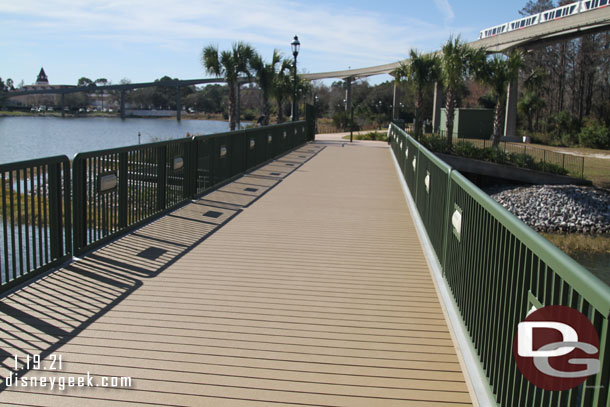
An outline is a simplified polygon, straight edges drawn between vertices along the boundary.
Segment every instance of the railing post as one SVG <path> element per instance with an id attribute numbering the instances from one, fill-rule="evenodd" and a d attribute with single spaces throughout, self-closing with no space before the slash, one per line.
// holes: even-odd
<path id="1" fill-rule="evenodd" d="M 543 152 L 543 171 L 545 171 L 546 167 L 546 149 L 544 149 Z"/>
<path id="2" fill-rule="evenodd" d="M 72 205 L 71 201 L 72 197 L 70 170 L 70 163 L 67 158 L 62 163 L 64 196 L 64 221 L 65 243 L 65 251 L 67 255 L 73 253 L 72 217 Z"/>
<path id="3" fill-rule="evenodd" d="M 183 178 L 183 187 L 182 198 L 187 199 L 193 196 L 193 189 L 194 191 L 193 183 L 195 179 L 193 175 L 193 164 L 192 155 L 194 150 L 196 150 L 196 142 L 192 141 L 186 142 L 182 144 L 183 170 L 182 168 Z"/>
<path id="4" fill-rule="evenodd" d="M 167 146 L 164 145 L 157 147 L 157 207 L 157 211 L 165 210 L 166 202 L 166 187 L 167 183 L 166 170 L 166 164 Z"/>
<path id="5" fill-rule="evenodd" d="M 74 231 L 73 236 L 73 249 L 75 254 L 80 254 L 80 249 L 86 246 L 87 213 L 86 210 L 86 170 L 85 161 L 81 159 L 77 155 L 73 161 L 73 180 L 72 184 L 73 198 L 73 227 Z"/>
<path id="6" fill-rule="evenodd" d="M 197 194 L 198 165 L 198 150 L 199 144 L 197 140 L 193 137 L 191 142 L 189 143 L 190 147 L 190 177 L 191 181 L 190 183 L 191 187 L 190 194 L 191 197 L 195 197 Z"/>
<path id="7" fill-rule="evenodd" d="M 62 257 L 63 246 L 61 214 L 61 192 L 60 163 L 56 163 L 48 165 L 49 179 L 49 214 L 50 240 L 51 258 L 53 261 Z"/>
<path id="8" fill-rule="evenodd" d="M 119 197 L 119 228 L 121 229 L 127 227 L 128 199 L 128 152 L 124 152 L 119 154 L 119 174 L 118 183 L 119 191 L 118 189 Z"/>
<path id="9" fill-rule="evenodd" d="M 449 235 L 451 235 L 450 231 L 451 213 L 451 183 L 452 185 L 451 177 L 453 169 L 451 167 L 448 172 L 447 180 L 446 197 L 444 216 L 443 240 L 442 249 L 441 269 L 444 277 L 446 273 L 446 263 L 448 244 Z"/>

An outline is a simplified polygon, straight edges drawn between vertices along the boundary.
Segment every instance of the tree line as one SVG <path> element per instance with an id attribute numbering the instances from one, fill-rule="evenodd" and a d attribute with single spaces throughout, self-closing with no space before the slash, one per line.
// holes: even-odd
<path id="1" fill-rule="evenodd" d="M 432 89 L 435 83 L 442 86 L 447 117 L 445 132 L 450 144 L 455 110 L 459 107 L 481 107 L 494 109 L 493 138 L 495 146 L 499 142 L 504 126 L 506 93 L 509 82 L 518 83 L 518 135 L 530 135 L 535 141 L 547 144 L 572 145 L 579 144 L 593 147 L 610 148 L 610 30 L 543 45 L 525 52 L 515 51 L 507 55 L 486 56 L 483 50 L 470 49 L 459 37 L 450 38 L 438 53 L 426 55 L 411 49 L 409 61 L 391 73 L 395 79 L 371 86 L 365 79 L 351 84 L 354 115 L 360 126 L 375 124 L 380 127 L 392 119 L 394 85 L 398 86 L 402 96 L 397 107 L 401 119 L 415 123 L 415 136 L 424 134 L 424 125 L 432 116 Z M 237 86 L 240 90 L 240 110 L 247 121 L 261 116 L 263 125 L 273 120 L 281 124 L 291 113 L 293 58 L 285 58 L 276 49 L 268 62 L 247 43 L 237 42 L 227 51 L 211 45 L 202 48 L 201 63 L 207 73 L 226 80 L 226 84 L 181 88 L 182 106 L 200 112 L 223 114 L 234 130 L 237 119 Z M 315 104 L 317 116 L 327 118 L 338 128 L 345 128 L 350 121 L 346 109 L 346 81 L 336 81 L 329 85 L 307 82 L 297 75 L 298 99 Z M 176 88 L 160 86 L 127 91 L 127 103 L 134 107 L 176 109 Z M 556 4 L 551 0 L 529 0 L 520 12 L 524 17 L 571 2 L 563 0 Z M 92 80 L 82 77 L 76 85 L 97 87 L 96 93 L 101 94 L 108 81 L 103 78 Z M 89 94 L 66 95 L 66 103 L 71 106 L 88 106 Z M 111 102 L 117 104 L 120 97 L 119 91 L 106 91 L 105 96 Z M 12 80 L 0 81 L 0 90 L 7 91 L 14 88 Z M 162 82 L 172 78 L 165 76 L 155 81 Z M 130 83 L 126 78 L 120 83 Z"/>

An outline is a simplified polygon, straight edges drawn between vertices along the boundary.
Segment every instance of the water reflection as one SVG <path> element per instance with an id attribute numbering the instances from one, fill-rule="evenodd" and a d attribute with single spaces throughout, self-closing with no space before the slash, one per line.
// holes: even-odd
<path id="1" fill-rule="evenodd" d="M 141 134 L 141 143 L 160 141 L 185 137 L 187 132 L 191 135 L 223 132 L 229 130 L 229 122 L 208 120 L 183 120 L 179 122 L 174 119 L 112 118 L 72 118 L 44 117 L 0 117 L 0 163 L 4 163 L 64 154 L 71 158 L 78 152 L 97 150 L 138 144 L 138 134 Z"/>

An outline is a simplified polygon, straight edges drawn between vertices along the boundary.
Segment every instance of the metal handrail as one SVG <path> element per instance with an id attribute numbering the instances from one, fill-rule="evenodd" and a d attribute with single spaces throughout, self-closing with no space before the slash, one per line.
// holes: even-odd
<path id="1" fill-rule="evenodd" d="M 0 179 L 2 187 L 0 193 L 0 294 L 44 271 L 57 266 L 68 260 L 74 254 L 81 254 L 213 189 L 258 166 L 314 138 L 314 122 L 310 109 L 306 120 L 207 135 L 78 153 L 71 162 L 65 155 L 4 164 L 0 164 Z M 32 190 L 21 178 L 36 186 L 37 192 Z M 251 137 L 258 140 L 255 147 L 250 143 Z M 33 236 L 33 226 L 42 228 Z M 110 186 L 108 190 L 102 189 L 102 184 Z M 38 254 L 43 258 L 34 260 Z M 25 187 L 25 195 L 20 192 Z"/>
<path id="2" fill-rule="evenodd" d="M 391 125 L 388 130 L 390 143 L 414 200 L 423 224 L 438 258 L 443 274 L 487 379 L 487 384 L 499 405 L 545 405 L 610 406 L 610 393 L 604 384 L 610 382 L 610 370 L 608 366 L 610 346 L 609 324 L 610 310 L 610 288 L 590 272 L 555 247 L 482 191 L 461 174 L 444 163 L 397 126 Z M 536 388 L 519 373 L 512 355 L 513 338 L 518 324 L 532 308 L 547 305 L 563 305 L 575 308 L 592 322 L 600 338 L 600 356 L 601 372 L 588 378 L 584 385 L 567 391 L 552 392 Z M 424 174 L 435 179 L 428 190 L 422 190 L 421 185 Z M 409 158 L 417 157 L 416 166 L 404 158 L 406 145 L 410 145 Z M 440 221 L 445 227 L 439 228 Z"/>

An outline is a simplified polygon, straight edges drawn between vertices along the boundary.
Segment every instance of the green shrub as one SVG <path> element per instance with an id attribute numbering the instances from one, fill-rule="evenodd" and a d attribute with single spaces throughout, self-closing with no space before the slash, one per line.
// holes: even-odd
<path id="1" fill-rule="evenodd" d="M 544 164 L 528 154 L 518 153 L 508 153 L 502 150 L 495 148 L 478 148 L 473 143 L 462 141 L 453 145 L 452 150 L 449 150 L 445 139 L 441 137 L 428 135 L 421 140 L 422 144 L 431 151 L 438 153 L 452 154 L 461 157 L 496 163 L 513 165 L 522 168 L 526 168 L 538 171 L 543 171 L 555 174 L 563 175 L 567 175 L 569 172 L 560 166 L 548 162 Z"/>
<path id="2" fill-rule="evenodd" d="M 257 119 L 257 115 L 255 111 L 251 109 L 246 109 L 243 114 L 244 120 L 251 121 L 255 120 Z"/>
<path id="3" fill-rule="evenodd" d="M 585 127 L 584 126 L 579 135 L 579 142 L 581 146 L 592 148 L 602 149 L 606 149 L 610 148 L 610 130 L 605 125 L 593 120 L 587 123 Z"/>
<path id="4" fill-rule="evenodd" d="M 453 147 L 453 153 L 456 155 L 467 158 L 483 160 L 485 159 L 485 155 L 482 149 L 476 147 L 473 143 L 469 142 L 458 142 Z"/>
<path id="5" fill-rule="evenodd" d="M 433 134 L 427 134 L 422 137 L 420 141 L 422 145 L 431 151 L 448 154 L 451 152 L 451 149 L 444 137 Z"/>
<path id="6" fill-rule="evenodd" d="M 531 142 L 535 144 L 551 145 L 552 143 L 552 138 L 548 133 L 538 132 L 524 132 L 523 131 L 522 136 L 527 136 L 531 137 Z"/>
<path id="7" fill-rule="evenodd" d="M 568 175 L 569 171 L 566 169 L 556 164 L 550 163 L 548 162 L 543 165 L 542 163 L 537 163 L 540 169 L 538 170 L 543 171 L 550 173 L 561 175 Z"/>
<path id="8" fill-rule="evenodd" d="M 352 139 L 359 140 L 383 141 L 387 141 L 387 134 L 385 133 L 373 132 L 368 132 L 370 133 L 362 134 L 354 134 Z M 350 136 L 346 135 L 341 138 L 344 139 L 349 140 Z"/>
<path id="9" fill-rule="evenodd" d="M 579 123 L 577 118 L 565 111 L 561 111 L 549 117 L 547 124 L 548 124 L 548 132 L 551 138 L 553 144 L 557 144 L 565 146 L 576 144 L 579 130 Z"/>

